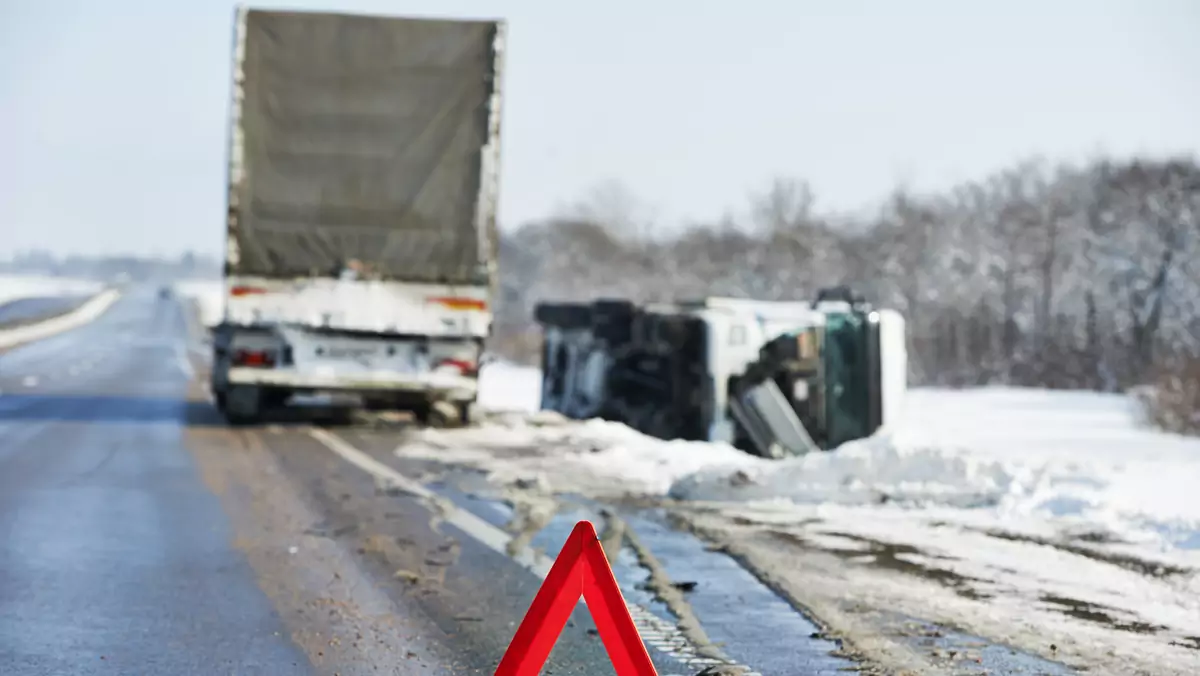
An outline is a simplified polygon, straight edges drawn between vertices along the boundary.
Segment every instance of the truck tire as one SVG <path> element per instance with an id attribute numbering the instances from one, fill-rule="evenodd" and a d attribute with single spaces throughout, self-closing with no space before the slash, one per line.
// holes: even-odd
<path id="1" fill-rule="evenodd" d="M 476 400 L 468 402 L 461 402 L 457 404 L 459 421 L 460 426 L 465 427 L 469 426 L 477 421 L 479 412 Z"/>
<path id="2" fill-rule="evenodd" d="M 459 406 L 451 402 L 443 400 L 438 400 L 431 403 L 429 410 L 427 421 L 428 426 L 442 429 L 458 427 L 463 424 L 461 411 Z"/>
<path id="3" fill-rule="evenodd" d="M 231 387 L 225 394 L 223 414 L 230 425 L 241 426 L 253 424 L 261 418 L 263 399 L 263 391 L 257 387 L 239 385 Z"/>
<path id="4" fill-rule="evenodd" d="M 271 410 L 285 407 L 293 393 L 289 390 L 280 388 L 273 388 L 261 391 L 259 402 L 262 409 Z"/>

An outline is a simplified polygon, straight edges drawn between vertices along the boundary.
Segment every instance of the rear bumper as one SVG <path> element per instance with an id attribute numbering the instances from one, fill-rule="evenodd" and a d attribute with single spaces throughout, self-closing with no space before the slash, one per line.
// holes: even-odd
<path id="1" fill-rule="evenodd" d="M 474 378 L 444 374 L 415 375 L 395 372 L 377 371 L 358 373 L 339 373 L 335 371 L 313 370 L 302 371 L 287 368 L 271 369 L 234 367 L 228 370 L 227 379 L 230 384 L 286 388 L 291 390 L 356 393 L 384 393 L 399 392 L 416 395 L 423 394 L 432 398 L 439 398 L 457 402 L 469 402 L 475 400 L 478 390 L 478 381 Z"/>

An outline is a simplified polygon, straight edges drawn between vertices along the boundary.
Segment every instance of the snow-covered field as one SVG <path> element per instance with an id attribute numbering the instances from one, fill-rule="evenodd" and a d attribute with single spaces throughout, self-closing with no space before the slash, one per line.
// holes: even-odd
<path id="1" fill-rule="evenodd" d="M 834 452 L 781 461 L 760 460 L 721 444 L 658 441 L 611 422 L 568 422 L 548 414 L 507 415 L 480 429 L 425 432 L 396 451 L 399 455 L 475 466 L 499 484 L 530 486 L 545 493 L 579 493 L 609 499 L 628 494 L 657 496 L 704 534 L 737 552 L 758 572 L 822 615 L 831 626 L 853 635 L 884 631 L 876 625 L 897 613 L 937 621 L 1101 673 L 1200 673 L 1200 502 L 1200 440 L 1167 435 L 1141 426 L 1139 407 L 1127 396 L 1001 388 L 962 390 L 917 389 L 910 393 L 905 417 L 890 435 L 848 444 Z M 487 402 L 538 402 L 537 370 L 495 364 L 485 386 Z"/>
<path id="2" fill-rule="evenodd" d="M 103 284 L 97 281 L 48 276 L 18 275 L 0 275 L 0 305 L 23 299 L 71 296 L 83 296 L 98 293 L 104 288 Z"/>

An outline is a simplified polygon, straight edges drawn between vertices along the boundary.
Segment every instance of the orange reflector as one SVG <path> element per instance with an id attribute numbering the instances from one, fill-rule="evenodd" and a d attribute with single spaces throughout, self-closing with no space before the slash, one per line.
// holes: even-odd
<path id="1" fill-rule="evenodd" d="M 239 349 L 235 352 L 233 361 L 235 365 L 253 367 L 268 367 L 274 365 L 274 356 L 266 351 L 256 351 Z"/>
<path id="2" fill-rule="evenodd" d="M 486 301 L 469 298 L 455 297 L 438 297 L 434 298 L 428 298 L 427 302 L 439 304 L 451 309 L 458 310 L 475 310 L 484 311 L 488 307 Z"/>
<path id="3" fill-rule="evenodd" d="M 236 297 L 250 295 L 263 294 L 268 293 L 266 289 L 254 287 L 242 286 L 235 286 L 230 289 L 230 295 Z"/>
<path id="4" fill-rule="evenodd" d="M 476 375 L 478 371 L 476 365 L 468 361 L 457 359 L 445 359 L 438 363 L 435 368 L 446 367 L 450 367 L 458 370 L 461 374 L 469 376 Z"/>

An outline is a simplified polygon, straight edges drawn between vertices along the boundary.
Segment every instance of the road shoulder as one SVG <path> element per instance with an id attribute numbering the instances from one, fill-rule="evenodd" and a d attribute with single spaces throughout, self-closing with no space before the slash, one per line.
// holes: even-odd
<path id="1" fill-rule="evenodd" d="M 259 585 L 274 605 L 293 640 L 321 672 L 341 675 L 391 673 L 418 674 L 448 674 L 453 660 L 442 647 L 424 638 L 437 632 L 419 618 L 414 618 L 384 594 L 376 591 L 374 580 L 330 533 L 296 484 L 286 477 L 273 452 L 257 432 L 225 429 L 196 387 L 189 406 L 188 444 L 205 483 L 219 498 L 235 530 L 234 547 L 242 552 L 254 569 Z M 295 446 L 305 442 L 302 435 L 293 434 L 282 440 L 291 452 L 303 452 Z"/>

